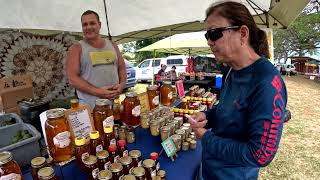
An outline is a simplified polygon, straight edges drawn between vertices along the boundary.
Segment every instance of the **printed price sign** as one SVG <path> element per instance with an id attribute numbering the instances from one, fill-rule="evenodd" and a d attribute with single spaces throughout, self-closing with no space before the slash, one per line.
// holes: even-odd
<path id="1" fill-rule="evenodd" d="M 173 157 L 171 156 L 175 155 L 176 151 L 177 151 L 174 143 L 171 137 L 168 138 L 160 144 L 164 147 L 163 148 L 165 151 L 168 157 Z"/>
<path id="2" fill-rule="evenodd" d="M 150 110 L 148 95 L 146 92 L 144 93 L 138 94 L 138 96 L 140 103 L 141 108 L 141 112 L 146 112 Z"/>
<path id="3" fill-rule="evenodd" d="M 179 94 L 180 99 L 181 98 L 185 97 L 185 93 L 184 89 L 183 82 L 184 81 L 180 80 L 176 82 L 177 89 Z"/>

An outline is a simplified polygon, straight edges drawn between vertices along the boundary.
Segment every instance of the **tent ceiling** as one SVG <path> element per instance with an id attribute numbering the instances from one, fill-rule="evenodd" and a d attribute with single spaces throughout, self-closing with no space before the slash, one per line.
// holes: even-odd
<path id="1" fill-rule="evenodd" d="M 106 2 L 110 33 L 118 43 L 128 42 L 133 40 L 154 37 L 167 36 L 179 33 L 199 31 L 204 29 L 204 25 L 202 21 L 205 17 L 205 9 L 212 3 L 221 0 L 174 0 L 163 0 L 159 1 L 149 0 L 105 0 Z M 102 24 L 101 34 L 108 35 L 103 0 L 12 0 L 0 0 L 1 6 L 0 15 L 7 18 L 1 18 L 0 23 L 0 28 L 25 29 L 39 29 L 76 32 L 81 32 L 80 16 L 86 10 L 90 9 L 96 11 L 100 16 Z M 235 0 L 246 5 L 254 16 L 256 21 L 260 26 L 274 28 L 286 28 L 297 16 L 307 4 L 310 0 L 279 0 L 257 0 Z M 277 26 L 273 26 L 276 22 Z"/>

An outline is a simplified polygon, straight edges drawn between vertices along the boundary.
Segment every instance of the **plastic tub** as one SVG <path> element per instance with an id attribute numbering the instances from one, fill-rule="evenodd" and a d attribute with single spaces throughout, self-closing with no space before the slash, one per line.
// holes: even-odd
<path id="1" fill-rule="evenodd" d="M 14 113 L 5 113 L 7 114 L 0 115 L 0 130 L 6 128 L 10 128 L 19 124 L 23 123 L 22 119 L 16 114 Z M 6 125 L 7 122 L 11 121 L 12 117 L 14 119 L 12 120 L 16 123 L 10 125 Z"/>

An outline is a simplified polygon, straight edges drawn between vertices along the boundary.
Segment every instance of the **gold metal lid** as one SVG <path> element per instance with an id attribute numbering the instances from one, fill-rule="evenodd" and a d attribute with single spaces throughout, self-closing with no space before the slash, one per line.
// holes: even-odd
<path id="1" fill-rule="evenodd" d="M 79 103 L 79 100 L 77 99 L 72 99 L 71 98 L 70 103 L 75 104 L 75 103 Z"/>
<path id="2" fill-rule="evenodd" d="M 54 108 L 56 109 L 51 109 L 46 112 L 46 115 L 48 119 L 53 118 L 57 118 L 62 117 L 64 116 L 64 112 L 66 112 L 61 108 Z"/>
<path id="3" fill-rule="evenodd" d="M 145 175 L 145 169 L 142 167 L 135 167 L 135 169 L 134 167 L 132 171 L 133 175 L 135 175 L 136 177 L 140 177 Z"/>
<path id="4" fill-rule="evenodd" d="M 170 85 L 172 84 L 171 81 L 163 81 L 163 84 Z"/>
<path id="5" fill-rule="evenodd" d="M 132 160 L 133 159 L 129 156 L 125 156 L 119 159 L 119 161 L 120 161 L 122 165 L 127 165 L 131 164 Z"/>
<path id="6" fill-rule="evenodd" d="M 185 146 L 189 146 L 189 142 L 183 142 L 182 145 Z"/>
<path id="7" fill-rule="evenodd" d="M 181 135 L 177 134 L 175 134 L 171 136 L 172 140 L 175 141 L 181 140 Z"/>
<path id="8" fill-rule="evenodd" d="M 181 135 L 181 134 L 185 134 L 185 130 L 181 129 L 179 129 L 175 131 L 175 133 Z"/>
<path id="9" fill-rule="evenodd" d="M 110 100 L 106 99 L 96 99 L 95 104 L 95 105 L 99 106 L 112 105 L 112 102 Z"/>
<path id="10" fill-rule="evenodd" d="M 144 160 L 142 164 L 144 165 L 142 166 L 146 168 L 150 168 L 154 166 L 155 166 L 155 161 L 151 159 L 147 159 L 145 160 Z"/>
<path id="11" fill-rule="evenodd" d="M 120 172 L 123 168 L 123 167 L 121 163 L 113 163 L 109 166 L 109 170 L 113 173 L 115 173 Z"/>
<path id="12" fill-rule="evenodd" d="M 45 168 L 41 168 L 38 172 L 37 174 L 39 179 L 43 180 L 47 180 L 50 179 L 55 176 L 55 173 L 53 168 L 51 167 L 43 167 Z"/>
<path id="13" fill-rule="evenodd" d="M 86 165 L 91 165 L 96 163 L 97 161 L 97 157 L 92 155 L 89 156 L 85 158 L 84 157 L 83 163 Z"/>
<path id="14" fill-rule="evenodd" d="M 3 165 L 7 163 L 13 159 L 11 152 L 7 151 L 3 151 L 5 152 L 1 152 L 0 155 L 0 165 Z"/>
<path id="15" fill-rule="evenodd" d="M 159 170 L 157 174 L 159 176 L 162 178 L 166 176 L 166 171 L 163 170 Z"/>
<path id="16" fill-rule="evenodd" d="M 31 166 L 34 168 L 39 168 L 45 165 L 46 161 L 47 160 L 43 157 L 36 157 L 32 159 L 31 162 Z"/>
<path id="17" fill-rule="evenodd" d="M 109 152 L 105 150 L 100 151 L 96 152 L 96 155 L 98 159 L 105 159 L 109 157 Z"/>
<path id="18" fill-rule="evenodd" d="M 136 177 L 133 175 L 132 175 L 129 174 L 124 176 L 120 179 L 123 180 L 136 180 Z"/>
<path id="19" fill-rule="evenodd" d="M 194 139 L 188 138 L 187 137 L 186 142 L 190 142 L 189 143 Z"/>
<path id="20" fill-rule="evenodd" d="M 109 170 L 103 170 L 99 172 L 98 175 L 98 179 L 101 180 L 108 180 L 112 179 L 112 172 Z"/>
<path id="21" fill-rule="evenodd" d="M 164 131 L 168 131 L 166 132 L 170 131 L 170 127 L 168 126 L 163 126 L 163 128 L 162 126 L 160 130 L 163 132 Z"/>
<path id="22" fill-rule="evenodd" d="M 138 150 L 132 150 L 129 152 L 129 156 L 131 156 L 133 158 L 137 158 L 141 157 L 141 152 Z"/>
<path id="23" fill-rule="evenodd" d="M 155 85 L 149 85 L 147 88 L 147 90 L 157 90 L 158 87 Z"/>
<path id="24" fill-rule="evenodd" d="M 198 143 L 194 140 L 192 140 L 188 143 L 193 144 L 195 144 Z"/>
<path id="25" fill-rule="evenodd" d="M 128 92 L 124 95 L 127 97 L 136 97 L 137 95 L 137 93 L 133 92 Z"/>
<path id="26" fill-rule="evenodd" d="M 159 176 L 154 176 L 153 175 L 152 180 L 161 180 L 161 177 Z"/>

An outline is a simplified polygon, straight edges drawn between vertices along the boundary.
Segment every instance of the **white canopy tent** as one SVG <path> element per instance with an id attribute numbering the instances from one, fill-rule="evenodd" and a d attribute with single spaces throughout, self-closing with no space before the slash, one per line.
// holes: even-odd
<path id="1" fill-rule="evenodd" d="M 105 0 L 110 32 L 114 40 L 119 43 L 128 42 L 134 40 L 154 37 L 167 36 L 179 33 L 199 31 L 204 30 L 203 20 L 205 17 L 205 10 L 210 4 L 222 0 L 163 0 L 159 1 L 151 0 Z M 6 29 L 23 29 L 60 31 L 81 32 L 80 16 L 84 11 L 89 9 L 97 12 L 100 16 L 102 24 L 101 34 L 108 35 L 108 30 L 106 20 L 104 5 L 104 0 L 9 0 L 0 0 L 1 5 L 0 12 L 0 27 Z M 254 16 L 256 21 L 260 26 L 272 28 L 285 28 L 294 20 L 307 4 L 310 0 L 235 0 L 246 5 Z M 45 32 L 50 34 L 50 31 Z"/>

